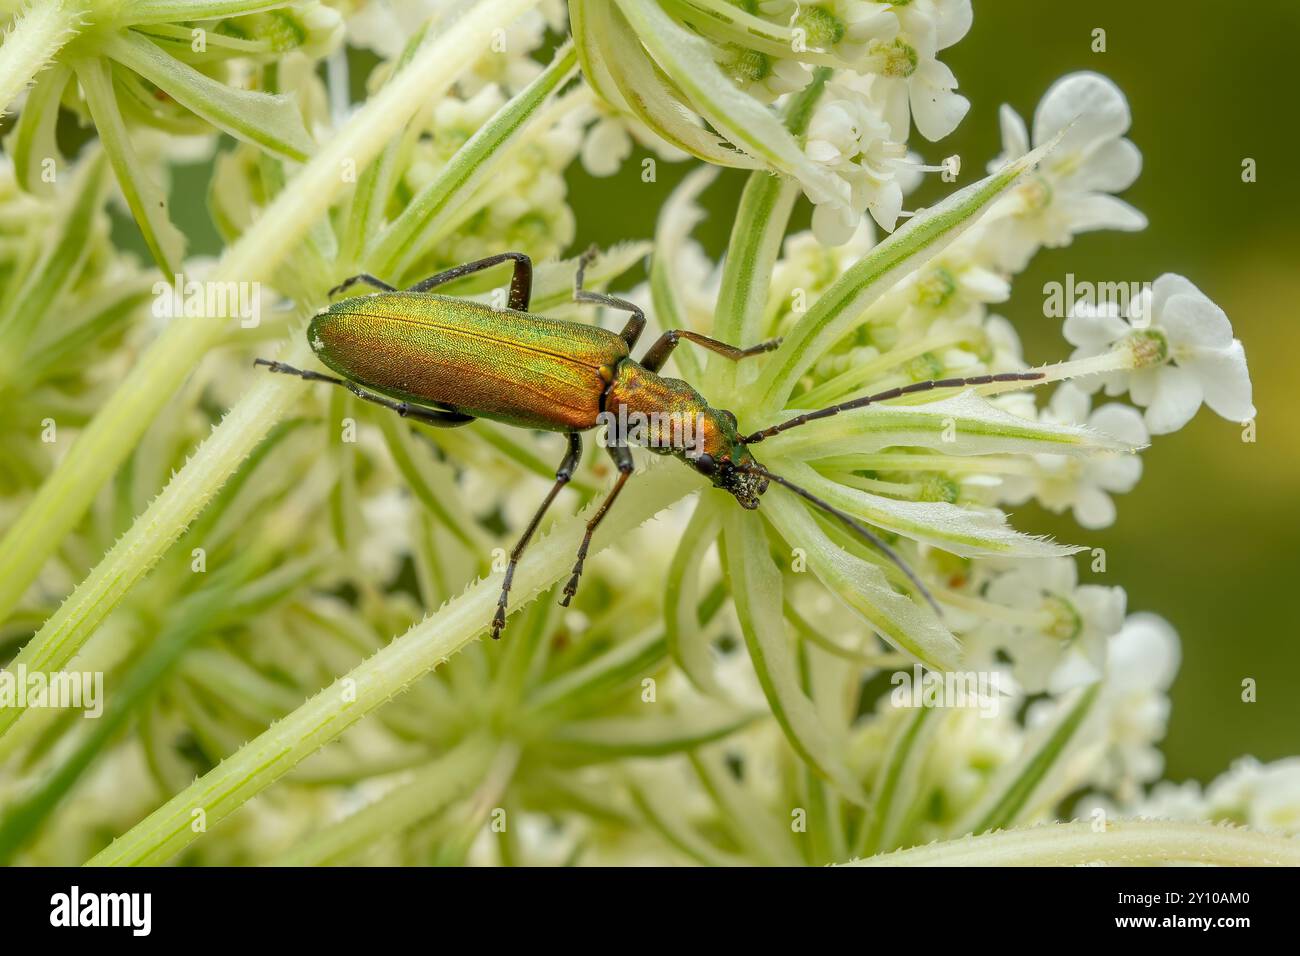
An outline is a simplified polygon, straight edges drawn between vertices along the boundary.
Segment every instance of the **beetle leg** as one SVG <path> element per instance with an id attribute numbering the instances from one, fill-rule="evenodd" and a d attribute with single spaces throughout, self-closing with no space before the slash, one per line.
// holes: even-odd
<path id="1" fill-rule="evenodd" d="M 608 451 L 618 467 L 619 475 L 612 489 L 599 508 L 587 524 L 584 536 L 579 547 L 571 578 L 566 585 L 560 604 L 567 607 L 576 592 L 593 534 L 615 501 L 634 469 L 634 461 L 629 446 L 618 444 L 609 446 Z"/>
<path id="2" fill-rule="evenodd" d="M 588 291 L 583 288 L 586 268 L 596 257 L 599 250 L 594 244 L 580 256 L 575 277 L 574 300 L 580 302 L 590 302 L 633 313 L 620 335 L 627 344 L 629 350 L 634 348 L 645 327 L 646 319 L 643 311 L 637 306 L 627 300 L 601 293 Z"/>
<path id="3" fill-rule="evenodd" d="M 435 427 L 457 427 L 474 421 L 476 417 L 451 410 L 437 409 L 394 400 L 366 390 L 353 382 L 309 370 L 303 370 L 279 362 L 259 358 L 255 360 L 254 365 L 265 365 L 273 372 L 296 375 L 308 381 L 321 381 L 344 387 L 359 398 L 381 406 L 395 412 L 404 418 L 410 418 Z"/>
<path id="4" fill-rule="evenodd" d="M 573 432 L 567 434 L 569 445 L 568 451 L 557 470 L 555 484 L 534 515 L 513 549 L 506 569 L 501 592 L 491 628 L 492 639 L 498 639 L 505 625 L 508 597 L 517 564 L 547 510 L 561 491 L 570 480 L 580 461 L 582 449 L 580 434 Z"/>
<path id="5" fill-rule="evenodd" d="M 383 291 L 397 291 L 396 288 L 367 273 L 362 273 L 348 278 L 328 292 L 327 296 L 332 297 L 358 283 L 365 283 Z"/>
<path id="6" fill-rule="evenodd" d="M 639 364 L 649 371 L 658 372 L 681 340 L 687 340 L 734 361 L 739 361 L 748 357 L 772 351 L 778 347 L 781 339 L 773 339 L 748 348 L 742 349 L 688 330 L 669 330 L 659 337 L 647 351 Z"/>
<path id="7" fill-rule="evenodd" d="M 511 259 L 515 263 L 508 298 L 508 308 L 519 311 L 528 311 L 531 296 L 532 280 L 532 261 L 526 254 L 517 252 L 505 252 L 464 264 L 434 275 L 412 286 L 406 291 L 420 293 L 426 292 L 437 286 L 494 266 Z"/>

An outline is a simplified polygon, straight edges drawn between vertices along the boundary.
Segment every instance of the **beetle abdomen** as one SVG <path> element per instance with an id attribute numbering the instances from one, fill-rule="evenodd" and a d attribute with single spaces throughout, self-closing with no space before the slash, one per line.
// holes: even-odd
<path id="1" fill-rule="evenodd" d="M 415 404 L 447 407 L 516 426 L 559 431 L 594 428 L 610 372 L 628 355 L 627 345 L 617 334 L 589 325 L 559 321 L 438 295 L 394 292 L 355 297 L 336 303 L 313 319 L 308 334 L 311 346 L 326 365 L 363 386 Z"/>

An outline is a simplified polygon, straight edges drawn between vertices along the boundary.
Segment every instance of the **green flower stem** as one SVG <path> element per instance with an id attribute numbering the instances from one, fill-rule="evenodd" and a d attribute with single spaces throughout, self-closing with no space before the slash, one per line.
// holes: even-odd
<path id="1" fill-rule="evenodd" d="M 1034 811 L 1053 804 L 1063 796 L 1060 779 L 1072 745 L 1097 702 L 1101 692 L 1101 682 L 1071 692 L 1073 699 L 1062 699 L 1059 712 L 1051 722 L 1035 730 L 1028 745 L 1019 757 L 996 775 L 987 794 L 955 828 L 957 833 L 980 833 L 1009 827 L 1032 817 Z"/>
<path id="2" fill-rule="evenodd" d="M 420 190 L 366 254 L 366 261 L 386 277 L 404 274 L 416 250 L 425 246 L 416 239 L 423 232 L 430 232 L 447 216 L 472 197 L 474 190 L 484 182 L 499 163 L 509 144 L 517 140 L 543 105 L 568 79 L 576 68 L 576 55 L 572 43 L 567 43 L 555 53 L 550 65 L 517 96 L 513 97 L 459 149 L 428 186 Z"/>
<path id="3" fill-rule="evenodd" d="M 453 801 L 469 792 L 487 772 L 497 745 L 488 735 L 476 735 L 463 742 L 453 750 L 411 775 L 410 779 L 338 823 L 315 834 L 272 861 L 273 866 L 309 866 L 337 864 L 354 858 L 372 844 L 386 837 L 399 834 L 411 826 L 436 814 Z"/>
<path id="4" fill-rule="evenodd" d="M 481 580 L 296 709 L 173 798 L 91 860 L 89 865 L 150 865 L 163 863 L 201 835 L 191 826 L 201 815 L 209 829 L 323 746 L 484 633 L 496 605 L 501 580 L 495 575 Z M 635 476 L 637 493 L 626 497 L 610 512 L 593 541 L 593 554 L 698 486 L 698 479 L 672 462 L 647 468 L 648 474 Z M 531 546 L 517 568 L 512 594 L 512 607 L 516 608 L 568 575 L 585 522 L 583 515 L 562 520 L 552 532 Z"/>
<path id="5" fill-rule="evenodd" d="M 936 711 L 932 708 L 921 707 L 907 717 L 892 737 L 886 757 L 878 773 L 871 797 L 872 803 L 869 813 L 865 816 L 857 838 L 858 852 L 873 854 L 883 846 L 893 846 L 903 819 L 911 802 L 916 797 L 929 748 L 929 740 L 933 735 L 939 722 L 930 719 Z M 897 799 L 901 793 L 908 799 Z"/>
<path id="6" fill-rule="evenodd" d="M 23 663 L 29 671 L 53 672 L 64 666 L 135 583 L 146 574 L 296 399 L 294 389 L 285 387 L 285 379 L 262 376 L 164 490 L 12 661 L 12 669 Z M 24 711 L 19 707 L 0 709 L 0 733 L 8 729 Z M 310 357 L 304 341 L 295 348 L 288 360 L 299 364 Z M 8 749 L 0 737 L 0 752 Z"/>
<path id="7" fill-rule="evenodd" d="M 1123 865 L 1198 864 L 1253 866 L 1300 866 L 1300 839 L 1223 825 L 1151 820 L 1127 820 L 1108 823 L 1104 832 L 1096 832 L 1090 822 L 1057 823 L 1002 831 L 948 841 L 854 861 L 848 865 L 869 866 L 1062 866 L 1100 863 Z"/>
<path id="8" fill-rule="evenodd" d="M 771 278 L 800 188 L 795 181 L 760 170 L 750 174 L 740 200 L 725 259 L 712 334 L 724 342 L 744 346 L 757 344 L 771 288 Z M 818 70 L 813 81 L 793 99 L 786 113 L 785 123 L 792 135 L 801 137 L 829 77 L 829 70 Z M 738 370 L 735 362 L 711 352 L 707 367 L 707 380 L 716 380 L 723 395 L 733 389 Z"/>
<path id="9" fill-rule="evenodd" d="M 100 719 L 90 721 L 91 727 L 30 792 L 6 808 L 0 828 L 0 865 L 9 865 L 14 853 L 25 844 L 59 805 L 117 733 L 171 672 L 185 651 L 232 603 L 231 587 L 226 581 L 216 580 L 206 590 L 193 596 L 183 605 L 184 611 L 134 663 L 113 690 L 110 704 Z M 256 565 L 258 555 L 247 553 L 240 559 L 245 567 Z"/>
<path id="10" fill-rule="evenodd" d="M 83 22 L 85 4 L 76 0 L 46 0 L 19 13 L 0 46 L 0 116 L 8 113 L 14 101 L 65 44 L 76 35 Z"/>
<path id="11" fill-rule="evenodd" d="M 219 19 L 288 6 L 291 0 L 123 0 L 117 12 L 117 21 L 126 24 L 149 24 L 188 20 Z"/>
<path id="12" fill-rule="evenodd" d="M 715 317 L 713 334 L 723 341 L 745 346 L 756 342 L 770 287 L 770 279 L 799 189 L 794 181 L 762 171 L 751 173 L 742 194 L 726 257 Z M 721 394 L 732 391 L 738 370 L 736 362 L 711 353 L 707 365 L 708 380 L 716 380 Z"/>
<path id="13" fill-rule="evenodd" d="M 211 278 L 215 281 L 265 280 L 327 211 L 334 198 L 345 188 L 344 168 L 363 169 L 419 108 L 446 88 L 485 48 L 484 37 L 534 4 L 537 0 L 490 0 L 473 8 L 436 35 L 406 68 L 396 75 L 291 181 L 252 228 L 225 255 Z M 0 620 L 9 613 L 44 564 L 173 393 L 200 360 L 229 334 L 228 323 L 215 318 L 175 321 L 157 339 L 62 460 L 0 544 Z M 140 522 L 134 549 L 115 548 L 87 581 L 108 585 L 114 600 L 89 605 L 80 587 L 72 597 L 92 629 L 130 585 L 155 562 L 207 499 L 194 498 L 184 501 L 156 501 Z M 247 452 L 279 416 L 299 389 L 293 379 L 276 378 L 258 384 L 227 416 L 242 425 L 256 423 L 263 430 L 240 439 L 222 438 L 225 451 L 205 455 L 203 467 L 215 469 L 208 475 L 174 479 L 165 496 L 219 487 Z M 22 652 L 16 662 L 56 658 L 40 634 Z M 18 710 L 0 711 L 0 733 L 13 721 Z"/>
<path id="14" fill-rule="evenodd" d="M 450 810 L 446 819 L 435 825 L 438 835 L 434 850 L 429 859 L 430 866 L 464 866 L 477 836 L 483 829 L 489 817 L 502 802 L 518 768 L 521 749 L 516 743 L 506 742 L 500 746 L 485 776 L 467 800 Z"/>

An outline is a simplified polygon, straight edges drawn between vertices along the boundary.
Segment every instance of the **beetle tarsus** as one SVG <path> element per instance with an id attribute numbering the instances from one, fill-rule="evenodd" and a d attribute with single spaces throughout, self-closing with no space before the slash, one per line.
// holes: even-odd
<path id="1" fill-rule="evenodd" d="M 578 585 L 583 569 L 585 557 L 585 553 L 580 553 L 579 557 L 574 567 L 571 577 L 567 583 L 564 590 L 563 595 L 559 603 L 564 607 L 568 607 L 572 599 L 576 594 Z"/>
<path id="2" fill-rule="evenodd" d="M 298 376 L 309 381 L 322 381 L 346 387 L 353 388 L 350 384 L 340 379 L 317 372 L 297 368 L 275 360 L 269 360 L 261 358 L 256 358 L 253 365 L 265 365 L 271 372 Z"/>

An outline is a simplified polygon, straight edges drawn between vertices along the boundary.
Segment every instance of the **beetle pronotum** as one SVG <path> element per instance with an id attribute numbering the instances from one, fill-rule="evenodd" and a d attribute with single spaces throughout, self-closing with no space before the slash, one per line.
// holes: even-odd
<path id="1" fill-rule="evenodd" d="M 679 342 L 688 341 L 736 361 L 773 350 L 779 340 L 741 349 L 688 330 L 666 330 L 637 361 L 630 356 L 647 323 L 642 309 L 625 299 L 583 289 L 584 274 L 595 253 L 591 249 L 580 258 L 575 278 L 575 299 L 627 311 L 631 316 L 620 334 L 590 325 L 530 315 L 532 261 L 524 253 L 506 252 L 449 269 L 401 291 L 368 274 L 355 275 L 330 291 L 331 296 L 361 282 L 381 291 L 336 302 L 314 317 L 308 328 L 309 343 L 322 362 L 343 377 L 339 378 L 261 358 L 254 362 L 279 372 L 342 386 L 360 398 L 435 427 L 458 427 L 481 417 L 515 426 L 565 433 L 569 442 L 553 485 L 511 551 L 491 629 L 493 639 L 504 629 L 510 588 L 518 562 L 552 502 L 572 477 L 582 453 L 580 433 L 605 423 L 668 413 L 691 416 L 702 427 L 689 442 L 679 438 L 652 450 L 679 458 L 736 498 L 745 509 L 756 509 L 770 482 L 779 484 L 840 521 L 895 563 L 932 606 L 934 600 L 912 570 L 875 533 L 848 514 L 759 464 L 748 447 L 786 430 L 870 404 L 925 390 L 1040 379 L 1043 373 L 1005 373 L 918 382 L 805 413 L 744 436 L 730 410 L 712 408 L 689 383 L 657 374 Z M 605 444 L 619 472 L 614 485 L 587 524 L 561 604 L 567 605 L 575 594 L 592 537 L 634 471 L 628 437 L 611 426 Z M 506 309 L 430 292 L 436 286 L 511 260 L 514 267 Z"/>

